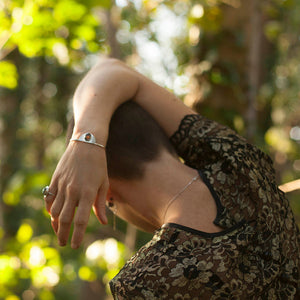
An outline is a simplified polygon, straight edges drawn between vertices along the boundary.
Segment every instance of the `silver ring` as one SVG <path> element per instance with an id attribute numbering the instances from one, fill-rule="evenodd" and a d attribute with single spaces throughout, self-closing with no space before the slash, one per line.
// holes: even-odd
<path id="1" fill-rule="evenodd" d="M 42 195 L 43 193 L 44 197 L 46 197 L 50 195 L 54 196 L 54 194 L 49 191 L 49 186 L 45 186 L 42 190 Z"/>

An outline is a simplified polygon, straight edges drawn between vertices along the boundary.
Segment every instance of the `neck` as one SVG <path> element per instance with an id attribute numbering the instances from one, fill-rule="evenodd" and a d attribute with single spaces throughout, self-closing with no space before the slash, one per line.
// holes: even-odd
<path id="1" fill-rule="evenodd" d="M 147 165 L 143 178 L 136 181 L 127 181 L 118 186 L 119 190 L 122 188 L 120 195 L 128 205 L 130 208 L 135 210 L 135 215 L 149 224 L 155 229 L 161 227 L 162 225 L 180 214 L 178 207 L 175 203 L 180 200 L 182 200 L 186 197 L 191 197 L 191 189 L 194 185 L 190 186 L 197 178 L 198 172 L 190 168 L 185 165 L 168 153 L 162 153 L 158 160 L 152 162 Z M 135 220 L 129 220 L 127 217 L 127 221 L 134 223 Z"/>
<path id="2" fill-rule="evenodd" d="M 174 202 L 188 189 L 190 185 L 194 183 L 199 177 L 199 174 L 198 174 L 192 178 L 182 189 L 169 200 L 166 206 L 163 217 L 163 223 L 165 223 L 166 217 L 167 214 L 170 207 L 173 203 Z"/>

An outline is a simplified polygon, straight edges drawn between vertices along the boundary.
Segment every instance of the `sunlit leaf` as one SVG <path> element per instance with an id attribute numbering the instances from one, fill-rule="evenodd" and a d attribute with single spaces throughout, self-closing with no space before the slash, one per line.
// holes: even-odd
<path id="1" fill-rule="evenodd" d="M 87 48 L 90 52 L 94 53 L 98 51 L 99 51 L 99 47 L 100 47 L 98 43 L 91 41 L 92 42 L 88 42 L 87 47 Z"/>
<path id="2" fill-rule="evenodd" d="M 18 242 L 23 243 L 24 243 L 30 240 L 33 234 L 33 232 L 32 228 L 29 224 L 25 223 L 21 225 L 17 233 L 16 238 Z"/>
<path id="3" fill-rule="evenodd" d="M 7 87 L 5 88 L 13 89 L 17 87 L 18 81 L 18 74 L 17 69 L 13 62 L 7 61 L 0 61 L 0 86 Z"/>
<path id="4" fill-rule="evenodd" d="M 96 280 L 97 276 L 96 275 L 90 268 L 86 266 L 82 266 L 79 270 L 78 274 L 81 279 L 87 281 L 92 281 Z"/>
<path id="5" fill-rule="evenodd" d="M 85 13 L 87 9 L 84 5 L 78 3 L 78 2 L 70 0 L 62 0 L 64 1 L 59 1 L 59 2 L 55 7 L 53 15 L 56 20 L 61 23 L 65 23 L 69 21 L 77 21 L 81 19 Z"/>
<path id="6" fill-rule="evenodd" d="M 283 129 L 274 127 L 270 129 L 269 129 L 265 135 L 265 139 L 268 144 L 276 149 L 281 152 L 284 153 L 290 152 L 292 149 L 292 144 L 288 137 Z"/>
<path id="7" fill-rule="evenodd" d="M 80 39 L 76 38 L 77 39 L 73 39 L 70 44 L 72 48 L 76 50 L 80 49 L 83 45 L 83 43 Z"/>
<path id="8" fill-rule="evenodd" d="M 6 255 L 0 255 L 0 275 L 1 273 L 0 280 L 0 285 L 5 285 L 5 284 L 9 285 L 13 285 L 15 276 L 15 272 L 12 261 L 10 256 Z"/>
<path id="9" fill-rule="evenodd" d="M 3 200 L 5 204 L 9 205 L 14 206 L 18 204 L 20 200 L 20 195 L 18 193 L 8 192 L 10 191 L 3 193 Z"/>
<path id="10" fill-rule="evenodd" d="M 80 25 L 82 26 L 78 26 L 75 30 L 76 35 L 78 35 L 78 37 L 87 41 L 93 40 L 94 39 L 96 35 L 95 31 L 92 27 L 85 25 Z"/>
<path id="11" fill-rule="evenodd" d="M 46 290 L 42 290 L 39 295 L 39 299 L 42 300 L 55 300 L 55 296 L 53 294 L 50 290 L 44 289 Z"/>
<path id="12" fill-rule="evenodd" d="M 20 300 L 20 298 L 18 296 L 14 295 L 10 295 L 6 297 L 5 300 Z"/>

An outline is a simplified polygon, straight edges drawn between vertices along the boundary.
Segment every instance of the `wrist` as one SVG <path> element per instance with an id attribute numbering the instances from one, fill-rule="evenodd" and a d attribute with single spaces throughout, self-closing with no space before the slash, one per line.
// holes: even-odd
<path id="1" fill-rule="evenodd" d="M 87 142 L 97 143 L 103 145 L 104 147 L 106 146 L 106 142 L 107 140 L 106 135 L 97 131 L 98 130 L 88 129 L 75 129 L 74 127 L 74 130 L 70 140 L 81 139 L 86 141 Z"/>
<path id="2" fill-rule="evenodd" d="M 88 144 L 97 146 L 105 149 L 105 146 L 102 144 L 98 143 L 94 135 L 90 132 L 85 132 L 87 133 L 84 133 L 77 138 L 71 138 L 70 141 L 76 142 L 80 142 Z"/>
<path id="3" fill-rule="evenodd" d="M 94 124 L 91 122 L 85 123 L 87 122 L 81 122 L 77 121 L 79 122 L 75 122 L 71 139 L 79 139 L 83 135 L 87 133 L 88 133 L 92 134 L 93 138 L 94 138 L 96 143 L 103 144 L 101 145 L 106 146 L 106 141 L 107 143 L 109 125 L 107 124 L 101 124 L 100 122 L 96 124 Z"/>

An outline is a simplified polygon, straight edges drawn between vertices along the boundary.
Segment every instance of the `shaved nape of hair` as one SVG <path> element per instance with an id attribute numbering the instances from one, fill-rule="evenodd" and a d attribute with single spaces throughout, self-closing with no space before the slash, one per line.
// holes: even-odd
<path id="1" fill-rule="evenodd" d="M 176 153 L 168 138 L 164 132 L 154 119 L 141 107 L 135 102 L 131 101 L 127 101 L 117 108 L 112 117 L 109 128 L 109 134 L 106 147 L 106 151 L 108 174 L 110 178 L 131 180 L 138 179 L 143 177 L 146 163 L 153 161 L 159 157 L 160 153 L 164 150 L 177 157 Z M 73 117 L 69 124 L 67 135 L 67 141 L 71 138 L 74 125 Z"/>

